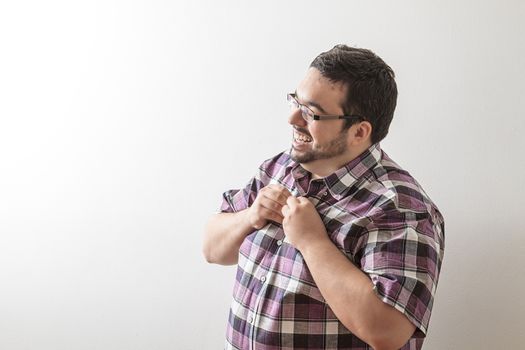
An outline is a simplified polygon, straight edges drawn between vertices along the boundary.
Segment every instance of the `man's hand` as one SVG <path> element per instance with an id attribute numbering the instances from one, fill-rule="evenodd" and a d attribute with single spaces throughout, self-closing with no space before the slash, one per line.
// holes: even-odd
<path id="1" fill-rule="evenodd" d="M 283 223 L 283 227 L 285 234 L 292 245 L 300 251 L 306 245 L 315 241 L 328 239 L 326 229 L 314 205 L 305 197 L 297 197 L 289 196 L 286 202 L 286 205 L 282 207 Z"/>
<path id="2" fill-rule="evenodd" d="M 260 229 L 266 225 L 270 220 L 278 223 L 282 223 L 283 217 L 281 210 L 286 203 L 287 198 L 293 197 L 289 191 L 283 186 L 275 184 L 270 184 L 270 185 L 263 187 L 259 192 L 254 202 L 247 212 L 247 219 L 250 225 L 255 229 Z"/>

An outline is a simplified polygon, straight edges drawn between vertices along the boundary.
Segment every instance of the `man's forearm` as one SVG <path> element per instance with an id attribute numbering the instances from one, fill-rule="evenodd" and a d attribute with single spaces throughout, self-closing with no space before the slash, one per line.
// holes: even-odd
<path id="1" fill-rule="evenodd" d="M 249 224 L 246 218 L 247 209 L 234 213 L 221 213 L 213 215 L 209 220 L 205 229 L 205 235 L 203 245 L 203 253 L 206 259 L 210 263 L 214 263 L 224 265 L 232 265 L 237 263 L 239 249 L 244 239 L 253 229 Z"/>
<path id="2" fill-rule="evenodd" d="M 338 318 L 350 331 L 376 349 L 398 349 L 408 341 L 415 328 L 404 315 L 379 299 L 373 290 L 373 284 L 367 275 L 357 267 L 326 237 L 306 245 L 301 251 L 307 265 L 321 293 Z"/>

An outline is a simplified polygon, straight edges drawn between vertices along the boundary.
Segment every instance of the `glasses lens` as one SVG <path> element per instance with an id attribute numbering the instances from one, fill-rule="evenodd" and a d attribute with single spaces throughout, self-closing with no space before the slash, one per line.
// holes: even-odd
<path id="1" fill-rule="evenodd" d="M 313 121 L 314 119 L 314 115 L 312 111 L 305 106 L 301 106 L 301 112 L 303 119 L 309 123 Z"/>
<path id="2" fill-rule="evenodd" d="M 309 123 L 314 120 L 314 113 L 305 106 L 301 105 L 295 98 L 296 97 L 292 94 L 287 94 L 287 100 L 289 103 L 290 107 L 294 110 L 300 109 L 302 118 Z"/>
<path id="3" fill-rule="evenodd" d="M 296 109 L 299 108 L 298 102 L 295 99 L 292 94 L 287 94 L 287 100 L 289 104 L 290 108 Z"/>

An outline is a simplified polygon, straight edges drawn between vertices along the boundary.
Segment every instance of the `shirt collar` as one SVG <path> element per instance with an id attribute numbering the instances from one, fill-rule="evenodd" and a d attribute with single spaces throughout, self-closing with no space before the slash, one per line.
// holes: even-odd
<path id="1" fill-rule="evenodd" d="M 328 189 L 334 198 L 341 199 L 352 186 L 355 182 L 370 170 L 374 168 L 380 161 L 382 157 L 382 151 L 379 142 L 371 146 L 358 156 L 333 173 L 323 179 Z M 298 179 L 310 173 L 303 168 L 299 164 L 292 161 L 294 164 L 292 168 L 292 173 L 294 178 Z"/>

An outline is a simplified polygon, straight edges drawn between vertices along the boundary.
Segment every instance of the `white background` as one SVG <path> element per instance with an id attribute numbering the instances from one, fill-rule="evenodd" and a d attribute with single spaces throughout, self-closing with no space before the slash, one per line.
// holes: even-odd
<path id="1" fill-rule="evenodd" d="M 425 349 L 518 349 L 525 343 L 523 255 L 525 248 L 523 216 L 524 202 L 525 62 L 525 4 L 517 1 L 265 1 L 185 1 L 25 1 L 1 2 L 0 13 L 0 349 L 222 349 L 235 268 L 205 264 L 201 251 L 203 228 L 208 217 L 219 208 L 223 190 L 244 186 L 262 161 L 289 147 L 291 138 L 285 94 L 297 86 L 313 57 L 339 43 L 373 49 L 396 71 L 399 91 L 398 107 L 383 149 L 422 184 L 446 218 L 446 252 Z"/>

